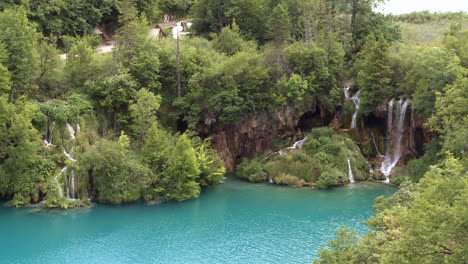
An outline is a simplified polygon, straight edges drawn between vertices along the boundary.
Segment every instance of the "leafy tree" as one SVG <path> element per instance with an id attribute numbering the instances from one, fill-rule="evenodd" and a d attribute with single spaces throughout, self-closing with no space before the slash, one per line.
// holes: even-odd
<path id="1" fill-rule="evenodd" d="M 361 91 L 361 99 L 359 112 L 365 115 L 372 111 L 373 107 L 382 102 L 382 98 L 389 98 L 393 93 L 391 85 L 392 71 L 390 67 L 389 47 L 384 38 L 377 39 L 373 36 L 371 36 L 360 54 L 360 69 L 357 82 Z"/>
<path id="2" fill-rule="evenodd" d="M 33 82 L 36 78 L 38 53 L 37 48 L 38 33 L 36 31 L 34 24 L 30 23 L 25 9 L 21 7 L 14 7 L 10 9 L 6 9 L 0 13 L 0 32 L 2 32 L 0 39 L 0 43 L 4 43 L 8 56 L 3 65 L 9 70 L 11 74 L 12 86 L 10 90 L 9 101 L 12 102 L 15 92 L 19 95 L 26 93 L 35 87 Z"/>
<path id="3" fill-rule="evenodd" d="M 19 100 L 16 104 L 8 103 L 7 96 L 0 96 L 0 140 L 1 144 L 0 153 L 0 194 L 9 196 L 18 194 L 16 206 L 30 202 L 30 195 L 34 188 L 36 183 L 44 182 L 44 176 L 49 168 L 43 167 L 44 171 L 39 168 L 34 170 L 34 164 L 39 165 L 41 159 L 39 155 L 40 145 L 39 134 L 32 124 L 32 120 L 36 109 L 34 105 L 23 100 Z"/>
<path id="4" fill-rule="evenodd" d="M 252 49 L 254 46 L 252 42 L 247 42 L 243 40 L 240 34 L 238 25 L 234 22 L 231 27 L 231 28 L 227 27 L 223 28 L 220 34 L 213 36 L 213 46 L 216 50 L 229 56 L 231 56 L 237 53 L 245 50 Z"/>
<path id="5" fill-rule="evenodd" d="M 151 171 L 138 160 L 133 153 L 129 151 L 126 135 L 122 134 L 118 141 L 111 141 L 104 139 L 100 140 L 77 159 L 81 174 L 83 174 L 93 182 L 97 193 L 97 198 L 102 201 L 114 203 L 120 203 L 138 200 L 142 198 L 142 190 L 149 184 L 151 177 Z"/>
<path id="6" fill-rule="evenodd" d="M 462 153 L 466 156 L 465 151 L 467 151 L 466 141 L 468 140 L 466 131 L 468 131 L 468 110 L 465 106 L 468 102 L 468 78 L 460 76 L 456 82 L 452 85 L 447 85 L 444 89 L 442 93 L 437 93 L 437 97 L 435 105 L 435 112 L 429 120 L 429 124 L 431 128 L 442 135 L 443 141 L 443 148 L 457 155 Z"/>
<path id="7" fill-rule="evenodd" d="M 157 96 L 145 89 L 142 89 L 136 93 L 135 99 L 136 101 L 129 106 L 130 115 L 133 119 L 133 123 L 131 127 L 136 137 L 142 142 L 152 125 L 156 123 L 156 112 L 160 106 L 161 98 L 160 96 Z"/>
<path id="8" fill-rule="evenodd" d="M 200 170 L 195 151 L 186 135 L 181 135 L 178 139 L 168 158 L 167 166 L 164 171 L 161 180 L 163 184 L 166 188 L 164 194 L 165 198 L 181 201 L 198 197 L 200 193 L 200 186 L 197 180 L 199 178 Z"/>
<path id="9" fill-rule="evenodd" d="M 93 78 L 96 70 L 94 66 L 95 56 L 95 52 L 90 43 L 90 38 L 81 38 L 71 47 L 70 51 L 67 55 L 67 60 L 65 66 L 65 71 L 67 82 L 73 89 L 78 90 L 83 90 L 87 87 L 86 82 Z"/>
<path id="10" fill-rule="evenodd" d="M 329 242 L 330 249 L 323 249 L 319 251 L 319 258 L 314 263 L 450 263 L 463 263 L 466 256 L 466 231 L 468 211 L 464 205 L 467 198 L 468 177 L 466 169 L 459 160 L 448 154 L 446 158 L 441 164 L 430 169 L 418 185 L 406 185 L 390 198 L 377 198 L 375 208 L 377 215 L 369 220 L 368 225 L 374 230 L 360 238 L 344 229 L 337 232 L 338 238 Z"/>
<path id="11" fill-rule="evenodd" d="M 291 23 L 287 12 L 284 8 L 282 4 L 278 4 L 273 10 L 268 20 L 267 25 L 267 34 L 266 32 L 267 39 L 272 41 L 274 45 L 278 48 L 285 44 L 286 42 L 290 40 L 291 27 Z"/>
<path id="12" fill-rule="evenodd" d="M 29 18 L 38 24 L 41 31 L 46 37 L 51 35 L 60 36 L 64 35 L 73 36 L 83 36 L 84 34 L 91 33 L 95 25 L 100 24 L 104 17 L 109 14 L 115 7 L 116 0 L 104 0 L 100 1 L 86 0 L 64 0 L 56 1 L 37 0 L 33 1 L 29 1 Z"/>

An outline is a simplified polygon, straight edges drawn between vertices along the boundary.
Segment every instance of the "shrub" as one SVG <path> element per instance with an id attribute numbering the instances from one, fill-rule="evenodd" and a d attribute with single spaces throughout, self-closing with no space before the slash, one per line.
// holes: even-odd
<path id="1" fill-rule="evenodd" d="M 261 182 L 267 180 L 267 176 L 263 169 L 262 164 L 259 162 L 255 160 L 250 160 L 244 159 L 241 164 L 238 165 L 236 173 L 238 177 L 249 180 L 251 182 Z"/>
<path id="2" fill-rule="evenodd" d="M 304 181 L 304 180 L 297 177 L 289 174 L 284 173 L 274 178 L 274 182 L 277 184 L 285 185 L 298 186 L 303 186 L 308 184 Z"/>
<path id="3" fill-rule="evenodd" d="M 325 189 L 330 187 L 335 186 L 340 182 L 340 177 L 342 181 L 344 177 L 345 177 L 343 173 L 336 169 L 330 169 L 323 171 L 320 175 L 318 182 L 317 180 L 316 186 L 321 189 Z"/>

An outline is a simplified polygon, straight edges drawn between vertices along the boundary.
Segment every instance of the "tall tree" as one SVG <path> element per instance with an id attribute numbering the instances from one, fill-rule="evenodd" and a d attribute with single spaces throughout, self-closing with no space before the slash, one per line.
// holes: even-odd
<path id="1" fill-rule="evenodd" d="M 289 40 L 290 40 L 291 24 L 288 13 L 280 2 L 273 10 L 267 23 L 267 38 L 272 41 L 277 49 L 283 45 Z"/>
<path id="2" fill-rule="evenodd" d="M 135 102 L 129 106 L 130 114 L 133 120 L 131 127 L 135 135 L 142 143 L 146 136 L 146 135 L 153 124 L 155 124 L 157 120 L 156 117 L 156 112 L 159 108 L 161 100 L 161 97 L 153 94 L 153 93 L 145 89 L 140 89 L 136 94 L 135 98 Z"/>
<path id="3" fill-rule="evenodd" d="M 36 79 L 37 69 L 38 50 L 37 52 L 38 36 L 34 24 L 30 23 L 27 17 L 27 13 L 25 9 L 21 7 L 14 7 L 10 9 L 7 9 L 0 13 L 0 33 L 0 42 L 3 42 L 8 53 L 8 57 L 4 64 L 11 73 L 12 84 L 9 96 L 9 101 L 12 102 L 15 93 L 24 94 L 34 88 L 34 80 Z"/>
<path id="4" fill-rule="evenodd" d="M 360 54 L 360 70 L 358 74 L 358 84 L 361 91 L 361 101 L 359 111 L 365 115 L 372 111 L 373 107 L 382 102 L 382 98 L 387 98 L 391 96 L 393 92 L 391 86 L 390 86 L 392 78 L 392 70 L 390 67 L 390 59 L 389 46 L 385 39 L 381 38 L 377 39 L 371 34 L 363 50 Z"/>

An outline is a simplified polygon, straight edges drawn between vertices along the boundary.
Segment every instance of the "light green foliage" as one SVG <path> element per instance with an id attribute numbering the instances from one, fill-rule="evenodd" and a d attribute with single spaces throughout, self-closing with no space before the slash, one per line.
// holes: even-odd
<path id="1" fill-rule="evenodd" d="M 468 29 L 463 30 L 459 29 L 455 29 L 457 30 L 454 30 L 445 36 L 444 43 L 443 43 L 445 47 L 452 50 L 456 53 L 460 60 L 461 65 L 466 68 L 468 68 L 468 43 L 465 41 L 468 37 Z"/>
<path id="2" fill-rule="evenodd" d="M 466 142 L 468 142 L 468 110 L 466 106 L 468 103 L 468 78 L 460 75 L 453 85 L 447 85 L 444 89 L 442 93 L 437 93 L 437 99 L 435 103 L 435 110 L 433 115 L 429 120 L 429 124 L 432 129 L 442 134 L 443 141 L 443 149 L 448 150 L 458 155 L 459 153 L 466 157 L 465 151 L 467 150 Z"/>
<path id="3" fill-rule="evenodd" d="M 94 76 L 95 72 L 95 68 L 93 63 L 95 59 L 95 52 L 90 43 L 90 38 L 82 38 L 77 40 L 75 44 L 71 47 L 70 51 L 67 55 L 67 59 L 64 70 L 66 74 L 67 82 L 73 88 L 78 90 L 82 90 L 86 87 L 85 82 L 89 80 Z"/>
<path id="4" fill-rule="evenodd" d="M 134 99 L 137 91 L 138 85 L 133 76 L 129 74 L 127 68 L 120 67 L 117 73 L 106 77 L 96 84 L 94 95 L 95 99 L 99 102 L 100 106 L 107 110 L 109 114 L 111 114 L 115 126 L 117 125 L 117 121 L 125 122 L 129 102 Z"/>
<path id="5" fill-rule="evenodd" d="M 468 213 L 466 205 L 468 182 L 468 177 L 466 169 L 459 160 L 448 154 L 446 158 L 440 165 L 431 167 L 419 184 L 415 186 L 411 184 L 406 184 L 393 196 L 389 198 L 377 198 L 375 208 L 377 215 L 369 220 L 368 225 L 375 230 L 360 238 L 344 229 L 338 231 L 336 240 L 330 241 L 328 245 L 331 248 L 319 250 L 319 259 L 313 263 L 463 263 L 466 256 L 467 225 Z"/>
<path id="6" fill-rule="evenodd" d="M 3 65 L 7 59 L 8 54 L 4 44 L 0 41 L 0 96 L 2 96 L 6 94 L 10 91 L 12 83 L 11 82 L 11 75 L 7 68 Z"/>
<path id="7" fill-rule="evenodd" d="M 77 158 L 78 162 L 78 167 L 82 176 L 91 179 L 98 194 L 97 198 L 102 201 L 114 203 L 119 203 L 138 200 L 142 198 L 142 192 L 143 188 L 150 181 L 152 172 L 137 159 L 134 153 L 130 152 L 126 147 L 127 144 L 121 144 L 124 140 L 120 138 L 119 142 L 102 139 L 89 149 Z"/>
<path id="8" fill-rule="evenodd" d="M 451 52 L 444 48 L 422 47 L 412 51 L 416 56 L 409 54 L 410 50 L 401 54 L 400 64 L 405 72 L 404 80 L 402 86 L 406 93 L 413 92 L 412 105 L 417 112 L 421 114 L 426 118 L 430 117 L 434 110 L 434 106 L 436 98 L 436 93 L 441 91 L 448 84 L 452 84 L 463 71 L 459 64 L 459 59 Z"/>
<path id="9" fill-rule="evenodd" d="M 166 188 L 164 195 L 166 198 L 181 201 L 198 197 L 200 191 L 200 187 L 197 181 L 200 173 L 199 165 L 197 161 L 196 153 L 186 135 L 181 135 L 178 139 L 174 147 L 169 156 L 168 162 L 164 172 L 162 180 L 163 184 Z"/>
<path id="10" fill-rule="evenodd" d="M 19 205 L 29 202 L 28 198 L 35 184 L 44 179 L 44 174 L 47 174 L 45 166 L 41 171 L 41 163 L 38 151 L 40 150 L 39 139 L 39 134 L 32 124 L 33 117 L 36 110 L 33 104 L 19 100 L 16 104 L 8 103 L 6 96 L 0 96 L 0 141 L 3 145 L 0 149 L 0 194 L 7 195 L 18 194 L 15 205 Z M 18 198 L 21 195 L 24 199 Z"/>
<path id="11" fill-rule="evenodd" d="M 390 58 L 389 47 L 384 38 L 377 39 L 372 35 L 371 35 L 365 46 L 359 55 L 359 70 L 357 82 L 361 92 L 361 99 L 359 112 L 365 115 L 371 112 L 374 107 L 378 104 L 381 103 L 383 98 L 388 98 L 393 95 L 393 91 L 390 85 L 392 74 L 392 70 L 390 67 Z"/>
<path id="12" fill-rule="evenodd" d="M 65 122 L 73 123 L 77 122 L 80 115 L 82 114 L 91 112 L 93 110 L 93 106 L 91 102 L 87 96 L 82 94 L 73 94 L 69 96 L 67 101 L 56 99 L 49 101 L 45 103 L 39 104 L 39 113 L 37 113 L 35 117 L 37 121 L 45 121 L 50 120 L 58 122 L 62 124 L 67 123 Z"/>
<path id="13" fill-rule="evenodd" d="M 210 185 L 219 183 L 223 176 L 225 171 L 224 165 L 218 154 L 212 149 L 211 144 L 207 139 L 203 141 L 199 138 L 195 136 L 190 137 L 185 134 L 178 136 L 173 136 L 169 133 L 159 128 L 154 122 L 145 139 L 142 151 L 144 161 L 153 173 L 150 184 L 145 189 L 145 199 L 179 200 L 180 201 L 195 198 L 200 194 L 201 187 L 205 187 Z"/>
<path id="14" fill-rule="evenodd" d="M 26 10 L 21 7 L 12 7 L 14 8 L 4 10 L 0 14 L 0 33 L 0 43 L 4 43 L 8 56 L 6 60 L 1 63 L 9 70 L 11 74 L 12 86 L 10 90 L 10 96 L 9 101 L 13 100 L 13 96 L 19 97 L 21 95 L 28 92 L 35 87 L 33 82 L 36 78 L 38 61 L 38 52 L 37 48 L 38 42 L 38 35 L 33 24 L 29 22 L 26 16 Z"/>
<path id="15" fill-rule="evenodd" d="M 141 141 L 146 137 L 146 134 L 152 125 L 156 123 L 156 112 L 159 108 L 161 100 L 161 97 L 154 94 L 145 89 L 142 89 L 136 93 L 135 99 L 136 101 L 129 106 L 130 115 L 133 120 L 131 127 L 134 133 L 136 138 Z"/>
<path id="16" fill-rule="evenodd" d="M 345 136 L 335 134 L 331 128 L 323 127 L 321 128 L 314 128 L 304 143 L 302 149 L 288 150 L 282 155 L 277 154 L 264 158 L 255 158 L 251 161 L 245 160 L 237 167 L 237 176 L 248 179 L 255 182 L 264 181 L 269 177 L 273 179 L 276 183 L 306 186 L 315 186 L 322 189 L 328 188 L 349 183 L 348 178 L 348 167 L 347 160 L 349 157 L 352 168 L 356 180 L 364 180 L 368 179 L 369 175 L 368 171 L 369 167 L 361 153 L 356 151 L 357 147 L 355 143 Z"/>
<path id="17" fill-rule="evenodd" d="M 302 179 L 292 175 L 286 174 L 281 174 L 273 179 L 276 184 L 294 186 L 302 186 L 306 185 L 306 182 Z"/>
<path id="18" fill-rule="evenodd" d="M 205 187 L 211 185 L 219 183 L 223 178 L 226 171 L 224 165 L 224 161 L 221 159 L 216 150 L 211 147 L 211 143 L 210 139 L 206 139 L 202 140 L 200 137 L 194 136 L 189 137 L 197 155 L 197 161 L 199 165 L 200 171 L 199 182 L 201 187 Z"/>
<path id="19" fill-rule="evenodd" d="M 245 159 L 242 163 L 238 165 L 236 171 L 236 175 L 241 178 L 247 179 L 251 182 L 261 182 L 267 180 L 267 176 L 262 167 L 262 165 L 259 161 L 253 160 L 249 160 Z"/>
<path id="20" fill-rule="evenodd" d="M 213 36 L 213 46 L 216 50 L 229 56 L 231 56 L 239 52 L 256 48 L 253 42 L 244 41 L 241 36 L 239 32 L 239 28 L 237 24 L 233 23 L 231 27 L 227 27 L 223 28 L 220 34 Z"/>
<path id="21" fill-rule="evenodd" d="M 319 250 L 318 255 L 320 259 L 313 261 L 314 264 L 351 263 L 356 263 L 353 260 L 355 256 L 353 250 L 356 246 L 356 244 L 359 240 L 359 238 L 355 232 L 350 232 L 348 228 L 343 227 L 335 231 L 335 235 L 337 236 L 337 239 L 329 241 L 327 244 L 328 250 L 324 249 Z"/>

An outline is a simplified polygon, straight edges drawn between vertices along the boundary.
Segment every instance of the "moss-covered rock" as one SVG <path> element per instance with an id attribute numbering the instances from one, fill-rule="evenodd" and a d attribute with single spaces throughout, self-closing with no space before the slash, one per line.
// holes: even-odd
<path id="1" fill-rule="evenodd" d="M 330 128 L 317 128 L 312 130 L 310 134 L 305 141 L 301 149 L 285 149 L 282 155 L 271 155 L 268 159 L 262 158 L 255 158 L 250 161 L 245 160 L 238 168 L 238 176 L 254 182 L 265 181 L 269 178 L 273 179 L 275 183 L 295 186 L 299 185 L 316 186 L 320 188 L 328 188 L 333 186 L 342 185 L 349 183 L 348 170 L 348 158 L 356 181 L 369 179 L 369 165 L 364 158 L 355 142 L 345 134 L 341 135 L 337 134 Z"/>

